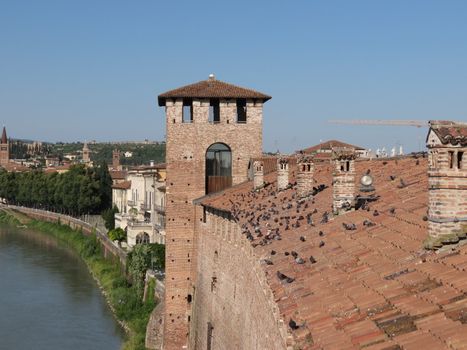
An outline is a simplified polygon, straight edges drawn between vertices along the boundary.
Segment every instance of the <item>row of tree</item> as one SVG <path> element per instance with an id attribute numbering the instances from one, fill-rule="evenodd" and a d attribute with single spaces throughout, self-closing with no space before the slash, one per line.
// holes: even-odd
<path id="1" fill-rule="evenodd" d="M 18 173 L 9 173 L 5 171 L 0 171 L 0 198 L 9 203 L 19 205 L 49 210 L 75 216 L 86 214 L 99 214 L 106 209 L 111 208 L 112 202 L 112 180 L 108 170 L 107 164 L 104 162 L 93 168 L 87 168 L 82 165 L 73 165 L 68 172 L 61 174 L 57 173 L 47 174 L 40 170 Z"/>

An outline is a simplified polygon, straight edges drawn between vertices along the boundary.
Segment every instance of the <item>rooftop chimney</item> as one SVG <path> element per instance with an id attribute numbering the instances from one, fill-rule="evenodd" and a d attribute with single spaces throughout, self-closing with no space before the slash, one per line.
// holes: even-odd
<path id="1" fill-rule="evenodd" d="M 254 161 L 253 166 L 253 180 L 254 190 L 259 189 L 264 186 L 264 169 L 263 162 L 261 161 Z"/>
<path id="2" fill-rule="evenodd" d="M 335 166 L 333 174 L 333 213 L 338 214 L 355 208 L 355 164 L 356 154 L 353 148 L 338 147 L 340 148 L 332 148 L 332 158 Z"/>
<path id="3" fill-rule="evenodd" d="M 424 246 L 429 249 L 438 249 L 444 244 L 456 243 L 461 239 L 466 239 L 467 230 L 467 124 L 447 121 L 430 121 L 430 127 L 427 138 L 427 145 L 429 152 L 429 158 L 428 179 L 429 183 L 428 200 L 428 236 Z"/>
<path id="4" fill-rule="evenodd" d="M 312 192 L 313 188 L 314 180 L 314 166 L 313 157 L 310 155 L 300 155 L 297 160 L 297 194 L 300 198 L 308 196 Z"/>
<path id="5" fill-rule="evenodd" d="M 277 159 L 277 187 L 279 191 L 283 190 L 287 188 L 289 184 L 289 163 L 288 159 L 284 157 L 281 157 Z"/>

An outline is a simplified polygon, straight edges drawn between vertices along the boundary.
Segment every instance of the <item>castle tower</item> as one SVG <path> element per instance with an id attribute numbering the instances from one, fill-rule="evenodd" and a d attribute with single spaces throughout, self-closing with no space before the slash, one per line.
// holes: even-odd
<path id="1" fill-rule="evenodd" d="M 7 138 L 6 129 L 7 128 L 3 127 L 0 146 L 0 166 L 8 164 L 10 159 L 9 158 L 9 142 Z"/>
<path id="2" fill-rule="evenodd" d="M 192 271 L 196 270 L 194 263 L 196 257 L 195 244 L 195 207 L 192 203 L 194 199 L 239 183 L 247 180 L 248 165 L 251 158 L 256 158 L 262 156 L 262 124 L 263 104 L 271 96 L 216 80 L 211 74 L 209 79 L 166 92 L 158 96 L 159 106 L 164 106 L 166 115 L 166 160 L 167 166 L 166 183 L 166 278 L 164 336 L 164 349 L 178 349 L 188 345 L 189 323 L 192 317 L 191 306 L 197 299 L 194 287 L 196 276 Z"/>
<path id="3" fill-rule="evenodd" d="M 279 191 L 283 190 L 287 188 L 289 184 L 289 163 L 287 158 L 281 157 L 277 159 L 277 187 Z"/>
<path id="4" fill-rule="evenodd" d="M 121 170 L 120 159 L 120 153 L 118 149 L 114 149 L 112 153 L 112 166 L 113 170 Z"/>
<path id="5" fill-rule="evenodd" d="M 85 142 L 83 146 L 82 155 L 83 164 L 84 163 L 90 163 L 90 150 L 87 144 L 87 142 Z"/>
<path id="6" fill-rule="evenodd" d="M 300 155 L 297 160 L 297 194 L 300 198 L 308 196 L 312 192 L 313 188 L 314 180 L 314 166 L 313 157 L 309 155 Z"/>
<path id="7" fill-rule="evenodd" d="M 343 148 L 333 148 L 332 157 L 335 166 L 333 174 L 333 212 L 336 214 L 349 210 L 355 207 L 355 196 L 356 192 L 355 185 L 355 164 L 356 154 L 354 149 L 341 147 Z"/>
<path id="8" fill-rule="evenodd" d="M 254 170 L 253 179 L 253 183 L 254 189 L 260 189 L 264 184 L 264 166 L 263 162 L 259 161 L 254 161 L 253 166 Z"/>
<path id="9" fill-rule="evenodd" d="M 447 121 L 430 121 L 430 127 L 427 137 L 427 146 L 429 150 L 429 167 L 428 171 L 429 181 L 428 231 L 428 248 L 436 248 L 445 243 L 455 242 L 461 237 L 465 237 L 467 230 L 467 123 L 458 123 Z"/>

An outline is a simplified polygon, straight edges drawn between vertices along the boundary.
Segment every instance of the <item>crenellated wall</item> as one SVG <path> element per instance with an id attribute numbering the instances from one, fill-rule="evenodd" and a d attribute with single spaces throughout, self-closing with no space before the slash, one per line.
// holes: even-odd
<path id="1" fill-rule="evenodd" d="M 280 316 L 279 310 L 267 281 L 264 270 L 260 265 L 260 258 L 256 256 L 250 243 L 242 233 L 239 225 L 232 220 L 227 213 L 211 209 L 204 213 L 197 208 L 196 232 L 197 242 L 196 279 L 192 296 L 192 314 L 190 334 L 190 349 L 202 350 L 207 349 L 239 350 L 260 349 L 287 349 L 287 328 Z"/>

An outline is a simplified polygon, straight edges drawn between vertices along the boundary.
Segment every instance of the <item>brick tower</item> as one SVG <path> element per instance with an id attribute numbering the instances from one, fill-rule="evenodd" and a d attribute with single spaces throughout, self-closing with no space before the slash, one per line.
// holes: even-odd
<path id="1" fill-rule="evenodd" d="M 121 170 L 120 159 L 120 153 L 118 149 L 114 149 L 112 153 L 112 166 L 113 170 Z"/>
<path id="2" fill-rule="evenodd" d="M 310 155 L 300 155 L 297 160 L 297 195 L 300 197 L 305 197 L 309 195 L 313 190 L 314 176 L 314 166 L 313 157 Z"/>
<path id="3" fill-rule="evenodd" d="M 193 260 L 196 256 L 194 241 L 194 228 L 195 208 L 192 201 L 207 194 L 247 180 L 248 165 L 251 158 L 256 158 L 262 156 L 262 124 L 263 104 L 271 96 L 216 80 L 211 74 L 209 79 L 166 92 L 158 96 L 159 106 L 165 106 L 167 135 L 166 148 L 167 175 L 166 182 L 166 279 L 164 341 L 165 349 L 181 349 L 188 345 L 188 337 L 192 298 L 197 298 L 193 291 L 193 286 L 195 281 Z"/>
<path id="4" fill-rule="evenodd" d="M 0 146 L 0 166 L 9 164 L 9 143 L 7 138 L 6 129 L 7 128 L 3 127 Z"/>
<path id="5" fill-rule="evenodd" d="M 444 243 L 456 242 L 460 237 L 464 238 L 467 231 L 467 123 L 458 123 L 447 121 L 430 121 L 430 128 L 427 138 L 427 146 L 429 150 L 429 167 L 428 171 L 429 181 L 429 209 L 428 216 L 429 248 L 435 248 L 440 246 Z"/>
<path id="6" fill-rule="evenodd" d="M 355 207 L 355 164 L 356 155 L 355 150 L 351 148 L 340 147 L 338 148 L 333 148 L 332 153 L 332 158 L 335 166 L 333 174 L 333 212 L 336 214 L 349 210 Z"/>

